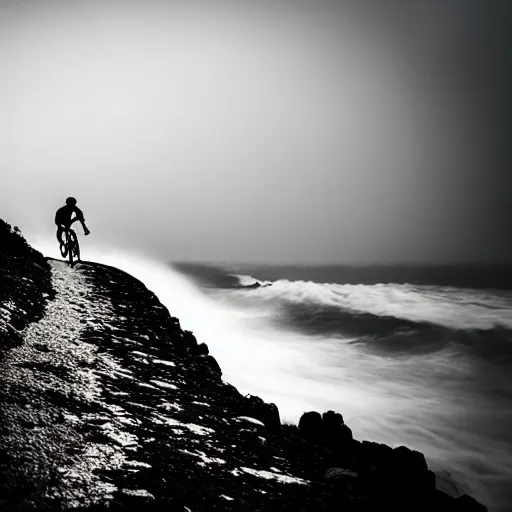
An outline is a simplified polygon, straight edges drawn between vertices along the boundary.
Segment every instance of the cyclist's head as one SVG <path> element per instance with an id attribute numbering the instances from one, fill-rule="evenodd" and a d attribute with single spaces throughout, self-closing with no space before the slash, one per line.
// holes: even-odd
<path id="1" fill-rule="evenodd" d="M 77 200 L 73 197 L 68 197 L 66 200 L 66 205 L 71 206 L 75 206 L 77 202 Z"/>

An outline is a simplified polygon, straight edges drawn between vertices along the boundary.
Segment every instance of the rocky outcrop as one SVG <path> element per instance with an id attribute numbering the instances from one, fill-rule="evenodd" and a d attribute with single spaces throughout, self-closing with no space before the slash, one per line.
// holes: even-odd
<path id="1" fill-rule="evenodd" d="M 280 428 L 281 424 L 279 412 L 277 406 L 272 403 L 267 403 L 257 396 L 247 395 L 244 399 L 240 401 L 240 406 L 239 413 L 259 419 L 265 426 L 274 431 Z"/>
<path id="2" fill-rule="evenodd" d="M 263 284 L 257 281 L 252 284 L 242 286 L 242 288 L 247 289 L 258 289 L 258 288 L 271 286 L 271 283 L 263 283 Z"/>
<path id="3" fill-rule="evenodd" d="M 48 263 L 42 254 L 30 247 L 19 231 L 17 227 L 12 227 L 0 218 L 0 360 L 6 350 L 22 342 L 19 332 L 31 322 L 37 321 L 42 316 L 46 302 L 54 295 Z"/>
<path id="4" fill-rule="evenodd" d="M 70 269 L 65 262 L 47 260 L 27 246 L 10 227 L 5 233 L 8 249 L 2 254 L 0 279 L 6 279 L 10 316 L 4 316 L 3 356 L 0 367 L 0 510 L 124 510 L 129 509 L 193 511 L 229 510 L 324 511 L 367 512 L 384 509 L 426 511 L 480 511 L 486 509 L 466 495 L 456 500 L 436 490 L 434 478 L 421 454 L 411 449 L 355 440 L 342 415 L 333 411 L 304 413 L 298 426 L 281 424 L 278 408 L 255 396 L 243 396 L 235 387 L 223 381 L 220 367 L 205 343 L 198 343 L 193 333 L 182 329 L 179 322 L 140 281 L 111 266 L 83 262 Z"/>
<path id="5" fill-rule="evenodd" d="M 343 450 L 350 446 L 353 439 L 352 433 L 349 427 L 345 425 L 342 415 L 333 411 L 328 411 L 322 415 L 314 410 L 303 414 L 299 421 L 299 429 L 302 435 L 307 439 L 312 439 L 321 440 L 327 445 L 336 449 Z"/>

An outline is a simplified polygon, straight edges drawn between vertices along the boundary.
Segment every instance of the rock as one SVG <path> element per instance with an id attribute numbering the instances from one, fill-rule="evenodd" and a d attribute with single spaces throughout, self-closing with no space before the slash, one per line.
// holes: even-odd
<path id="1" fill-rule="evenodd" d="M 382 466 L 389 465 L 389 462 L 393 456 L 393 449 L 387 445 L 373 442 L 363 441 L 361 444 L 362 448 L 369 458 L 377 464 L 377 465 Z"/>
<path id="2" fill-rule="evenodd" d="M 454 512 L 487 512 L 488 508 L 478 502 L 473 498 L 465 494 L 455 499 L 454 508 L 453 507 Z"/>
<path id="3" fill-rule="evenodd" d="M 454 506 L 455 498 L 437 489 L 433 492 L 433 500 L 436 506 L 436 510 L 441 510 L 439 511 L 448 510 L 453 510 Z"/>
<path id="4" fill-rule="evenodd" d="M 424 455 L 418 451 L 412 450 L 404 446 L 399 446 L 393 450 L 393 455 L 392 464 L 394 468 L 401 472 L 409 473 L 412 472 L 422 472 L 428 470 L 428 467 Z"/>
<path id="5" fill-rule="evenodd" d="M 334 467 L 328 469 L 325 474 L 325 479 L 330 480 L 352 480 L 358 477 L 358 474 L 355 472 L 347 469 Z"/>
<path id="6" fill-rule="evenodd" d="M 222 371 L 218 363 L 214 357 L 208 354 L 205 358 L 210 369 L 216 374 L 220 377 L 222 376 Z"/>
<path id="7" fill-rule="evenodd" d="M 341 445 L 346 447 L 352 443 L 353 439 L 353 435 L 351 429 L 346 425 L 344 424 L 339 426 L 339 428 L 332 434 L 331 443 L 337 446 Z"/>
<path id="8" fill-rule="evenodd" d="M 240 415 L 252 417 L 258 419 L 264 423 L 267 428 L 278 429 L 281 425 L 279 411 L 276 405 L 272 403 L 266 403 L 259 397 L 251 395 L 247 395 L 245 398 L 241 408 Z"/>
<path id="9" fill-rule="evenodd" d="M 327 445 L 337 450 L 343 449 L 349 446 L 353 440 L 353 436 L 350 428 L 344 424 L 342 415 L 333 411 L 328 411 L 321 416 L 318 412 L 310 411 L 302 415 L 299 421 L 299 429 L 304 438 L 321 440 Z"/>
<path id="10" fill-rule="evenodd" d="M 50 349 L 46 344 L 42 343 L 34 343 L 34 348 L 42 352 L 50 352 Z"/>
<path id="11" fill-rule="evenodd" d="M 322 417 L 319 412 L 313 411 L 303 413 L 300 419 L 298 425 L 300 432 L 304 437 L 309 439 L 314 438 L 318 438 L 322 436 Z"/>
<path id="12" fill-rule="evenodd" d="M 36 425 L 36 422 L 34 418 L 25 418 L 23 417 L 19 419 L 22 426 L 29 429 L 33 429 Z"/>
<path id="13" fill-rule="evenodd" d="M 256 282 L 250 285 L 244 286 L 245 289 L 253 289 L 261 287 L 261 284 L 258 282 Z"/>
<path id="14" fill-rule="evenodd" d="M 265 283 L 263 284 L 257 281 L 255 283 L 241 287 L 244 289 L 257 289 L 263 287 L 267 287 L 271 285 L 271 283 Z"/>
<path id="15" fill-rule="evenodd" d="M 184 330 L 183 333 L 183 340 L 185 341 L 189 348 L 197 347 L 198 343 L 197 340 L 192 332 L 188 330 Z"/>
<path id="16" fill-rule="evenodd" d="M 257 419 L 246 416 L 239 416 L 235 418 L 238 421 L 242 422 L 246 422 L 250 423 L 254 425 L 261 426 L 265 426 L 264 423 Z"/>
<path id="17" fill-rule="evenodd" d="M 201 343 L 191 348 L 191 353 L 195 355 L 208 355 L 209 353 L 209 349 L 206 343 Z"/>
<path id="18" fill-rule="evenodd" d="M 423 454 L 403 446 L 392 449 L 387 446 L 376 443 L 362 442 L 357 467 L 361 471 L 362 480 L 367 488 L 372 489 L 378 495 L 386 499 L 403 500 L 409 502 L 419 495 L 431 495 L 435 490 L 436 477 L 433 472 L 429 471 Z"/>
<path id="19" fill-rule="evenodd" d="M 326 429 L 335 428 L 339 426 L 344 424 L 343 416 L 339 413 L 335 413 L 334 411 L 330 410 L 322 414 L 322 420 L 324 425 Z"/>
<path id="20" fill-rule="evenodd" d="M 342 415 L 333 411 L 328 411 L 322 415 L 324 434 L 328 444 L 339 449 L 348 447 L 353 440 L 352 430 L 344 423 Z"/>
<path id="21" fill-rule="evenodd" d="M 421 482 L 421 486 L 423 490 L 430 491 L 435 491 L 436 487 L 436 476 L 434 472 L 430 470 L 425 470 L 419 478 L 419 482 Z"/>
<path id="22" fill-rule="evenodd" d="M 326 482 L 335 494 L 339 496 L 352 496 L 356 493 L 359 494 L 360 487 L 359 476 L 356 472 L 342 467 L 330 467 L 325 473 L 324 478 Z M 344 508 L 340 508 L 340 510 L 344 510 Z"/>

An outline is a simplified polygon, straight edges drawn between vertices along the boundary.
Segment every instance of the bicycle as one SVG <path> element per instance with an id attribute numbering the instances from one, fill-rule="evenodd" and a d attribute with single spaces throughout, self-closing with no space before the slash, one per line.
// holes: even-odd
<path id="1" fill-rule="evenodd" d="M 71 268 L 73 268 L 75 263 L 80 260 L 80 248 L 77 235 L 73 228 L 69 227 L 69 228 L 65 230 L 65 244 L 61 245 L 60 249 L 62 257 L 64 258 L 68 257 L 68 260 Z M 72 259 L 75 258 L 75 260 Z"/>

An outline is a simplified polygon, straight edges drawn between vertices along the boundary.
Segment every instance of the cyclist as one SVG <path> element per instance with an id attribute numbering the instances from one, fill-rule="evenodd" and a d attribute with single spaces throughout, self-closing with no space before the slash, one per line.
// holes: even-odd
<path id="1" fill-rule="evenodd" d="M 63 234 L 71 227 L 72 223 L 78 220 L 81 224 L 85 235 L 89 235 L 90 232 L 85 223 L 83 212 L 76 206 L 77 200 L 73 197 L 68 197 L 66 200 L 66 204 L 57 210 L 55 217 L 55 223 L 57 226 L 57 238 L 60 244 L 61 253 L 65 250 L 65 243 L 62 238 Z M 76 217 L 72 217 L 74 213 Z"/>

